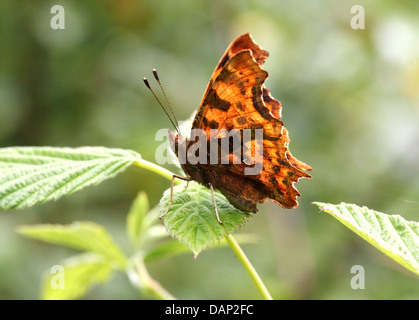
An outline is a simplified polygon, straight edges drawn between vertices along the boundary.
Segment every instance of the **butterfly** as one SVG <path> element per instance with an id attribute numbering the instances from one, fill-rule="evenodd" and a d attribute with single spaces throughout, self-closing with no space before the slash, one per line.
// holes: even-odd
<path id="1" fill-rule="evenodd" d="M 171 182 L 171 193 L 169 205 L 160 218 L 164 217 L 168 212 L 173 199 L 173 191 L 174 179 L 193 180 L 209 188 L 211 192 L 217 220 L 221 225 L 213 190 L 218 190 L 238 209 L 248 212 L 257 212 L 257 204 L 269 199 L 285 208 L 294 208 L 298 206 L 297 198 L 300 194 L 293 184 L 301 178 L 312 178 L 307 172 L 313 168 L 291 156 L 288 146 L 290 139 L 281 119 L 281 103 L 272 97 L 264 83 L 268 76 L 268 72 L 263 69 L 263 65 L 269 54 L 256 43 L 248 32 L 232 41 L 220 60 L 212 75 L 192 124 L 192 129 L 198 129 L 205 133 L 206 140 L 204 142 L 210 150 L 210 143 L 215 141 L 222 148 L 223 139 L 231 149 L 225 155 L 230 162 L 221 161 L 222 155 L 218 152 L 218 162 L 201 161 L 197 163 L 187 160 L 180 163 L 187 176 L 173 175 Z M 181 135 L 175 117 L 175 123 L 171 120 L 177 132 L 169 131 L 169 138 L 172 149 L 179 158 L 182 145 L 187 154 L 197 143 L 196 139 L 187 139 Z M 214 130 L 220 132 L 236 132 L 242 139 L 247 129 L 251 138 L 239 148 L 233 146 L 233 136 L 219 135 L 214 137 Z M 255 167 L 256 162 L 245 161 L 258 150 L 260 154 L 259 158 L 260 170 L 255 174 L 247 175 L 245 171 Z M 257 131 L 262 131 L 261 139 L 256 140 L 255 135 Z M 153 73 L 164 93 L 156 71 L 153 69 Z M 145 77 L 143 82 L 151 89 Z M 237 153 L 233 152 L 234 147 L 239 151 L 237 160 Z M 211 155 L 207 152 L 207 159 Z"/>

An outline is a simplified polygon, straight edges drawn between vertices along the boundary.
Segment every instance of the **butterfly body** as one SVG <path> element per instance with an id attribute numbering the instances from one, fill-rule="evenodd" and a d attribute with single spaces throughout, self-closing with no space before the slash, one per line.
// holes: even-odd
<path id="1" fill-rule="evenodd" d="M 311 178 L 305 171 L 313 168 L 292 156 L 288 148 L 288 133 L 281 120 L 281 103 L 272 97 L 264 83 L 269 74 L 262 67 L 269 53 L 255 43 L 249 34 L 243 34 L 234 40 L 227 49 L 213 73 L 193 122 L 192 129 L 200 129 L 206 138 L 201 144 L 206 152 L 205 161 L 191 163 L 186 155 L 180 165 L 189 178 L 209 188 L 218 190 L 238 209 L 249 212 L 257 212 L 256 204 L 269 199 L 285 208 L 295 208 L 298 204 L 296 198 L 300 195 L 293 185 L 300 177 Z M 238 133 L 242 139 L 246 130 L 252 133 L 246 149 L 244 144 L 237 148 L 238 156 L 231 149 L 226 156 L 231 162 L 225 163 L 219 153 L 215 164 L 211 156 L 211 143 L 221 146 L 223 139 L 229 139 L 227 145 L 232 147 L 232 135 L 221 134 L 214 137 L 214 132 Z M 180 160 L 180 149 L 184 148 L 187 156 L 197 142 L 196 137 L 186 140 L 170 130 L 169 135 L 172 148 Z M 261 152 L 260 164 L 262 169 L 255 174 L 246 174 L 247 170 L 255 166 L 245 159 L 257 150 Z M 255 135 L 256 130 L 262 130 L 262 139 L 256 140 Z"/>

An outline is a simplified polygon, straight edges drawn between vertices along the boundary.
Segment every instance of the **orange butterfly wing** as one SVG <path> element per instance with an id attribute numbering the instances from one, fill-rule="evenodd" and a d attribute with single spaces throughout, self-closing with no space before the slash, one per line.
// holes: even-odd
<path id="1" fill-rule="evenodd" d="M 292 156 L 288 148 L 289 141 L 288 134 L 281 120 L 281 103 L 270 95 L 269 91 L 263 85 L 269 73 L 262 69 L 263 64 L 268 56 L 268 52 L 259 47 L 253 40 L 249 34 L 244 34 L 232 42 L 218 64 L 211 78 L 193 123 L 192 129 L 203 129 L 209 138 L 211 129 L 225 130 L 263 129 L 263 148 L 262 169 L 258 175 L 245 175 L 245 169 L 251 167 L 243 161 L 233 163 L 235 155 L 231 152 L 228 156 L 231 163 L 212 165 L 198 164 L 193 170 L 190 165 L 185 167 L 186 171 L 195 170 L 200 170 L 200 182 L 204 184 L 210 183 L 224 194 L 233 205 L 242 210 L 257 212 L 256 203 L 260 203 L 268 198 L 286 208 L 292 208 L 298 205 L 296 198 L 300 195 L 293 185 L 300 177 L 311 178 L 304 170 L 311 170 L 310 166 L 298 160 Z M 258 147 L 254 139 L 250 142 L 249 149 L 254 151 Z"/>

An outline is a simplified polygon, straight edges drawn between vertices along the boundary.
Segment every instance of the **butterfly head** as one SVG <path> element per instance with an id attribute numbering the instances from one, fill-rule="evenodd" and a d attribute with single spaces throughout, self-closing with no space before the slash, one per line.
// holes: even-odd
<path id="1" fill-rule="evenodd" d="M 172 150 L 175 154 L 177 157 L 178 155 L 178 143 L 179 137 L 177 133 L 169 129 L 168 131 L 168 135 L 170 146 Z"/>
<path id="2" fill-rule="evenodd" d="M 168 135 L 170 146 L 172 150 L 178 158 L 180 153 L 183 154 L 184 154 L 185 149 L 184 151 L 183 148 L 186 148 L 186 138 L 183 136 L 169 129 L 168 131 Z M 178 152 L 181 151 L 183 152 Z"/>

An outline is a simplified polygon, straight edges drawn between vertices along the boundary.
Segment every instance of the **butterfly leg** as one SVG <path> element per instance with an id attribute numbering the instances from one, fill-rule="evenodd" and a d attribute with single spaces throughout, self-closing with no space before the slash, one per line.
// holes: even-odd
<path id="1" fill-rule="evenodd" d="M 209 184 L 211 191 L 213 203 L 215 209 L 217 220 L 220 223 L 218 224 L 223 224 L 222 221 L 221 221 L 219 216 L 217 207 L 215 199 L 213 186 L 211 183 Z"/>
<path id="2" fill-rule="evenodd" d="M 177 178 L 182 180 L 187 181 L 187 185 L 185 189 L 186 189 L 191 179 L 190 177 L 186 177 L 175 174 L 172 176 L 171 183 L 171 188 L 170 201 L 168 206 L 164 213 L 159 216 L 159 219 L 162 219 L 168 212 L 173 201 L 173 195 L 174 179 Z"/>

